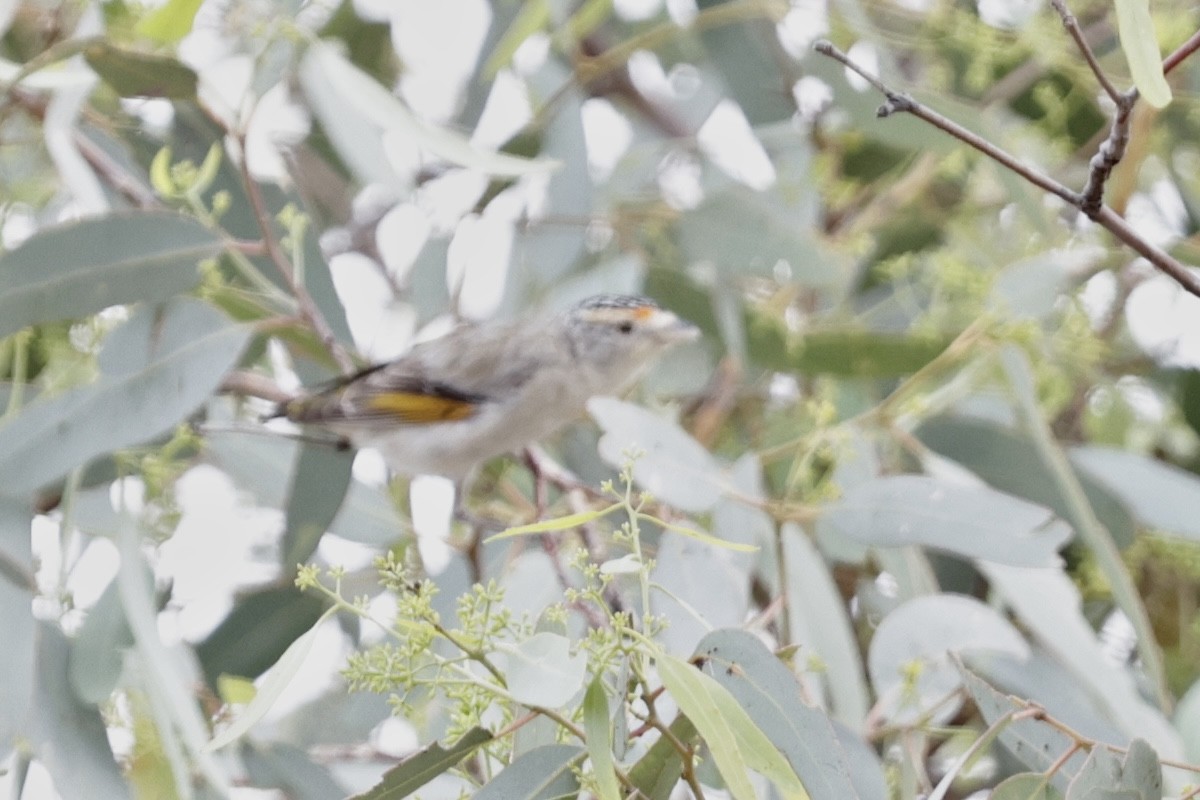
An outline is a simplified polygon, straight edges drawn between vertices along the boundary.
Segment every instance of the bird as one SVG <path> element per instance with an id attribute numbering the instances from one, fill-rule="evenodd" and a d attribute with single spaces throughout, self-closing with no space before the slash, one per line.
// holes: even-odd
<path id="1" fill-rule="evenodd" d="M 555 316 L 463 325 L 437 339 L 422 342 L 395 360 L 378 364 L 281 403 L 275 413 L 303 426 L 316 426 L 345 439 L 356 448 L 375 447 L 393 472 L 408 475 L 438 475 L 462 483 L 480 463 L 538 442 L 585 415 L 587 401 L 594 396 L 620 394 L 632 386 L 659 357 L 673 346 L 699 338 L 698 328 L 643 296 L 603 294 L 587 298 Z"/>

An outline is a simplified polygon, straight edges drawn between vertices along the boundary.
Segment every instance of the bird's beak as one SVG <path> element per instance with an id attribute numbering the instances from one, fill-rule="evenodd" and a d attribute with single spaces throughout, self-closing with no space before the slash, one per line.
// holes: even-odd
<path id="1" fill-rule="evenodd" d="M 665 341 L 672 344 L 694 341 L 700 337 L 700 330 L 693 324 L 664 309 L 656 309 L 648 323 L 647 327 L 654 332 Z"/>

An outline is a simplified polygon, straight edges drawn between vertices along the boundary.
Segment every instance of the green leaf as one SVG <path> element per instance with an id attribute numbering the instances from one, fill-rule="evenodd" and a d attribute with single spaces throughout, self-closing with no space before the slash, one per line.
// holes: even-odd
<path id="1" fill-rule="evenodd" d="M 116 304 L 164 300 L 194 288 L 198 283 L 197 262 L 217 256 L 221 249 L 221 238 L 193 219 L 166 211 L 122 214 L 74 222 L 42 230 L 14 250 L 0 257 L 0 338 L 29 325 L 85 316 Z"/>
<path id="2" fill-rule="evenodd" d="M 585 750 L 578 746 L 563 744 L 554 744 L 533 749 L 517 758 L 474 795 L 474 800 L 555 800 L 559 798 L 575 798 L 579 790 L 578 781 L 571 768 L 585 755 Z"/>
<path id="3" fill-rule="evenodd" d="M 97 382 L 33 402 L 0 426 L 0 491 L 19 496 L 32 491 L 101 455 L 154 439 L 180 422 L 216 390 L 222 378 L 235 364 L 251 331 L 233 324 L 220 312 L 201 301 L 181 299 L 164 307 L 145 307 L 109 336 L 99 360 L 101 376 Z"/>
<path id="4" fill-rule="evenodd" d="M 492 740 L 492 734 L 484 728 L 474 727 L 445 749 L 437 742 L 408 757 L 402 762 L 386 771 L 379 782 L 369 790 L 354 796 L 351 800 L 398 800 L 411 794 L 427 783 L 456 765 L 484 744 Z"/>
<path id="5" fill-rule="evenodd" d="M 297 460 L 298 442 L 284 437 L 255 437 L 236 432 L 210 434 L 205 440 L 205 455 L 209 461 L 232 477 L 242 489 L 254 495 L 261 505 L 281 509 L 287 501 L 287 488 L 290 484 L 289 468 Z M 390 546 L 403 538 L 407 529 L 385 492 L 352 480 L 340 509 L 329 527 L 329 531 L 347 540 L 380 547 Z"/>
<path id="6" fill-rule="evenodd" d="M 757 796 L 746 769 L 753 769 L 771 780 L 785 798 L 805 798 L 805 791 L 795 773 L 779 750 L 755 723 L 729 691 L 710 677 L 680 659 L 661 653 L 655 660 L 659 676 L 682 712 L 688 715 L 707 744 L 728 790 L 736 800 L 752 800 Z"/>
<path id="7" fill-rule="evenodd" d="M 32 716 L 33 731 L 27 731 L 26 740 L 34 742 L 33 752 L 50 774 L 55 788 L 62 800 L 93 800 L 100 797 L 115 800 L 131 797 L 130 790 L 111 750 L 105 725 L 99 710 L 95 705 L 82 702 L 72 691 L 68 672 L 69 642 L 57 628 L 43 623 L 37 626 L 36 690 L 33 696 L 33 706 L 38 712 Z"/>
<path id="8" fill-rule="evenodd" d="M 1164 76 L 1161 55 L 1150 10 L 1149 0 L 1115 0 L 1119 39 L 1129 65 L 1134 84 L 1143 98 L 1155 108 L 1162 108 L 1169 104 L 1172 98 L 1172 91 Z"/>
<path id="9" fill-rule="evenodd" d="M 519 702 L 525 705 L 549 708 L 561 708 L 583 688 L 586 677 L 587 656 L 583 653 L 570 654 L 571 642 L 567 637 L 544 631 L 515 644 L 497 643 L 497 651 L 505 656 L 505 680 L 509 693 Z"/>
<path id="10" fill-rule="evenodd" d="M 489 55 L 481 70 L 480 78 L 489 81 L 493 80 L 499 71 L 510 63 L 514 54 L 529 37 L 545 28 L 550 23 L 550 5 L 548 0 L 531 0 L 520 5 L 520 10 Z"/>
<path id="11" fill-rule="evenodd" d="M 587 751 L 590 758 L 600 800 L 621 800 L 622 794 L 615 772 L 615 764 L 612 748 L 611 720 L 607 698 L 602 679 L 598 675 L 589 685 L 583 701 L 584 728 L 587 739 Z"/>
<path id="12" fill-rule="evenodd" d="M 1193 512 L 1200 504 L 1200 477 L 1193 473 L 1137 453 L 1100 446 L 1091 445 L 1072 448 L 1068 453 L 1071 463 L 1086 476 L 1090 476 L 1119 499 L 1142 525 L 1200 541 L 1200 517 Z"/>
<path id="13" fill-rule="evenodd" d="M 794 523 L 785 523 L 781 529 L 784 565 L 789 582 L 784 593 L 789 611 L 789 641 L 802 645 L 806 653 L 816 656 L 826 667 L 821 677 L 827 686 L 835 717 L 853 729 L 862 729 L 871 704 L 858 640 L 843 599 L 827 563 L 804 531 Z"/>
<path id="14" fill-rule="evenodd" d="M 1043 508 L 984 486 L 969 486 L 925 476 L 902 475 L 885 477 L 851 488 L 839 501 L 821 513 L 820 525 L 870 546 L 896 547 L 917 544 L 964 557 L 1022 566 L 1053 567 L 1061 563 L 1056 552 L 1071 538 L 1071 529 Z"/>
<path id="15" fill-rule="evenodd" d="M 981 562 L 979 566 L 994 595 L 1001 600 L 1029 637 L 1038 642 L 1069 672 L 1069 679 L 1080 689 L 1082 703 L 1128 736 L 1142 736 L 1165 752 L 1178 752 L 1178 737 L 1163 714 L 1146 702 L 1138 681 L 1130 670 L 1105 660 L 1105 647 L 1083 611 L 1079 589 L 1063 570 L 1012 567 Z M 1056 692 L 1042 699 L 1030 693 L 1022 695 L 1048 703 L 1069 698 Z"/>
<path id="16" fill-rule="evenodd" d="M 780 323 L 755 314 L 747 328 L 749 352 L 754 361 L 761 366 L 782 371 L 843 376 L 892 377 L 914 373 L 944 351 L 950 342 L 950 337 L 928 334 L 884 333 L 865 330 L 810 330 L 797 340 L 785 332 Z"/>
<path id="17" fill-rule="evenodd" d="M 30 719 L 34 709 L 32 696 L 35 683 L 36 645 L 36 628 L 32 610 L 32 602 L 36 587 L 34 581 L 30 531 L 31 515 L 21 504 L 0 500 L 0 619 L 4 619 L 4 645 L 0 652 L 0 733 L 0 758 L 5 758 L 13 742 L 27 733 L 24 729 Z"/>
<path id="18" fill-rule="evenodd" d="M 699 642 L 696 653 L 703 661 L 703 670 L 730 692 L 754 722 L 783 753 L 799 777 L 812 800 L 886 800 L 888 794 L 881 767 L 877 760 L 866 764 L 856 761 L 852 770 L 851 758 L 830 719 L 824 712 L 808 705 L 801 699 L 801 688 L 794 673 L 753 634 L 739 629 L 715 630 Z"/>
<path id="19" fill-rule="evenodd" d="M 81 628 L 71 644 L 69 663 L 69 673 L 73 690 L 83 701 L 100 704 L 107 701 L 117 685 L 124 667 L 125 653 L 135 642 L 125 616 L 116 580 L 108 585 L 95 604 L 88 610 Z"/>
<path id="20" fill-rule="evenodd" d="M 990 800 L 1061 800 L 1062 796 L 1056 789 L 1049 785 L 1049 778 L 1043 774 L 1035 773 L 1023 773 L 1011 776 L 1003 781 L 994 788 L 990 796 Z"/>
<path id="21" fill-rule="evenodd" d="M 332 776 L 329 769 L 314 762 L 305 750 L 290 744 L 276 742 L 269 744 L 255 744 L 243 748 L 240 754 L 251 786 L 267 788 L 277 788 L 283 791 L 289 800 L 322 800 L 345 797 L 348 793 Z"/>
<path id="22" fill-rule="evenodd" d="M 588 402 L 588 410 L 604 432 L 599 444 L 600 456 L 613 467 L 622 467 L 631 449 L 643 453 L 632 463 L 635 482 L 660 500 L 683 511 L 697 512 L 710 510 L 718 502 L 722 477 L 720 466 L 712 455 L 698 442 L 675 423 L 635 404 L 608 397 L 597 397 Z"/>
<path id="23" fill-rule="evenodd" d="M 308 443 L 301 446 L 296 460 L 289 492 L 280 564 L 287 574 L 293 574 L 298 564 L 306 563 L 316 549 L 321 538 L 338 514 L 352 478 L 353 452 L 340 450 L 326 445 Z"/>
<path id="24" fill-rule="evenodd" d="M 184 100 L 196 98 L 199 77 L 191 68 L 174 58 L 123 49 L 101 40 L 88 45 L 83 52 L 86 61 L 107 84 L 122 97 L 154 97 Z"/>
<path id="25" fill-rule="evenodd" d="M 485 542 L 491 542 L 503 539 L 526 535 L 561 531 L 575 528 L 589 523 L 612 512 L 622 505 L 614 504 L 602 509 L 586 511 L 540 521 L 525 525 L 510 527 L 487 538 Z"/>
<path id="26" fill-rule="evenodd" d="M 214 631 L 196 646 L 196 652 L 209 685 L 215 688 L 219 677 L 226 674 L 255 679 L 276 662 L 293 642 L 313 626 L 325 611 L 326 604 L 318 596 L 303 593 L 292 585 L 256 589 L 238 598 L 232 610 Z"/>
<path id="27" fill-rule="evenodd" d="M 1051 509 L 1061 518 L 1067 519 L 1070 507 L 1031 440 L 1017 431 L 988 420 L 956 415 L 942 415 L 923 422 L 915 433 L 926 446 L 966 467 L 994 488 Z M 1101 482 L 1077 465 L 1075 471 L 1090 504 L 1120 547 L 1132 544 L 1135 533 L 1134 522 L 1124 503 Z"/>
<path id="28" fill-rule="evenodd" d="M 191 32 L 195 16 L 204 0 L 168 0 L 145 15 L 135 26 L 135 31 L 140 35 L 163 44 L 175 44 Z"/>
<path id="29" fill-rule="evenodd" d="M 668 800 L 682 775 L 682 764 L 680 754 L 666 737 L 661 737 L 653 743 L 648 751 L 630 768 L 629 777 L 634 787 L 649 800 Z M 679 714 L 668 728 L 676 740 L 686 744 L 693 742 L 698 732 L 693 722 L 685 714 Z"/>
<path id="30" fill-rule="evenodd" d="M 761 193 L 736 184 L 709 197 L 697 208 L 681 216 L 678 227 L 680 246 L 689 262 L 708 262 L 714 264 L 723 278 L 750 276 L 770 276 L 781 261 L 789 265 L 794 280 L 806 286 L 833 288 L 842 286 L 850 275 L 848 266 L 817 239 L 813 228 L 801 223 L 794 210 L 772 195 Z"/>
<path id="31" fill-rule="evenodd" d="M 458 166 L 475 169 L 492 176 L 515 177 L 555 170 L 559 163 L 546 159 L 527 159 L 504 153 L 490 152 L 477 148 L 462 134 L 446 128 L 439 128 L 417 117 L 405 104 L 368 74 L 358 68 L 327 43 L 317 42 L 309 47 L 300 66 L 300 81 L 313 103 L 313 107 L 343 157 L 348 158 L 344 146 L 350 142 L 334 135 L 344 122 L 336 116 L 343 114 L 350 116 L 367 130 L 374 130 L 376 136 L 385 131 L 398 134 L 430 154 Z M 359 159 L 352 159 L 357 167 Z"/>
<path id="32" fill-rule="evenodd" d="M 958 700 L 948 703 L 941 702 L 961 687 L 961 675 L 947 654 L 982 650 L 1009 654 L 1023 660 L 1029 656 L 1029 647 L 1019 632 L 997 611 L 970 596 L 938 594 L 913 599 L 899 606 L 883 619 L 871 640 L 868 655 L 869 674 L 876 694 L 880 699 L 878 710 L 882 717 L 898 724 L 905 724 L 920 718 L 928 718 L 932 724 L 941 724 L 953 718 L 961 704 Z"/>
<path id="33" fill-rule="evenodd" d="M 1000 731 L 1000 740 L 1015 757 L 1033 771 L 1044 772 L 1073 747 L 1074 741 L 1064 733 L 1038 720 L 1025 718 L 1011 721 Z M 963 683 L 984 719 L 989 726 L 1009 712 L 1022 710 L 1025 706 L 1010 696 L 1000 693 L 958 660 L 954 659 Z M 1077 752 L 1057 767 L 1052 778 L 1052 784 L 1061 790 L 1065 789 L 1068 782 L 1078 771 L 1085 758 L 1081 752 Z"/>
<path id="34" fill-rule="evenodd" d="M 260 720 L 265 716 L 303 665 L 314 644 L 319 627 L 336 609 L 331 607 L 309 630 L 293 642 L 266 674 L 254 698 L 231 723 L 211 739 L 205 747 L 205 752 L 212 752 L 226 746 L 242 737 Z"/>

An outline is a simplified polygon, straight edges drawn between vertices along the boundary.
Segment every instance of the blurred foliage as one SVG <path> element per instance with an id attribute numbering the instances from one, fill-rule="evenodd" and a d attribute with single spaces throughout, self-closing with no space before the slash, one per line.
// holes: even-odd
<path id="1" fill-rule="evenodd" d="M 13 797 L 33 791 L 35 761 L 62 798 L 223 797 L 246 785 L 297 797 L 667 797 L 678 792 L 821 798 L 1006 797 L 1179 796 L 1200 777 L 1159 761 L 1200 763 L 1200 385 L 1195 300 L 1073 210 L 911 115 L 875 116 L 882 100 L 809 46 L 824 34 L 888 83 L 1077 188 L 1110 125 L 1111 106 L 1051 7 L 1035 3 L 730 0 L 644 4 L 644 14 L 606 0 L 370 4 L 261 0 L 69 3 L 28 0 L 0 8 L 0 333 L 0 617 L 0 744 Z M 540 486 L 517 456 L 488 463 L 467 489 L 466 511 L 510 529 L 499 537 L 454 520 L 441 558 L 417 514 L 429 485 L 399 476 L 383 489 L 352 472 L 349 454 L 270 430 L 244 378 L 314 385 L 464 315 L 517 316 L 603 291 L 642 292 L 700 326 L 704 340 L 659 364 L 629 402 L 599 401 L 589 420 L 542 444 L 575 477 Z M 1188 58 L 1170 76 L 1174 102 L 1133 111 L 1130 148 L 1108 183 L 1106 202 L 1182 260 L 1200 253 L 1199 67 Z M 1119 88 L 1131 81 L 1111 2 L 1070 3 L 1101 68 Z M 1195 34 L 1197 10 L 1168 0 L 1152 7 L 1159 49 L 1169 52 Z M 278 711 L 292 678 L 333 660 L 340 676 Z M 193 496 L 223 480 L 231 498 Z M 405 731 L 404 761 L 384 732 Z M 475 288 L 500 273 L 494 297 Z"/>

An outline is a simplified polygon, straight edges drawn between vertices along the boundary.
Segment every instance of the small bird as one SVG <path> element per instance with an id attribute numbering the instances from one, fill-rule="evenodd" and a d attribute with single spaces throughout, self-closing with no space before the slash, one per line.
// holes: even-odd
<path id="1" fill-rule="evenodd" d="M 301 425 L 315 425 L 348 439 L 355 447 L 377 447 L 393 470 L 407 475 L 438 474 L 461 482 L 481 462 L 540 440 L 583 415 L 590 397 L 618 393 L 632 385 L 657 357 L 676 344 L 698 338 L 699 329 L 644 297 L 605 294 L 586 299 L 565 312 L 548 319 L 466 325 L 436 340 L 420 343 L 400 358 L 366 369 L 319 390 L 281 403 L 277 413 Z"/>

